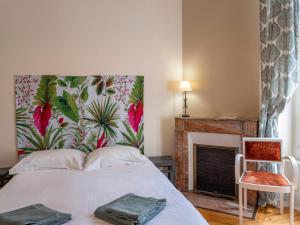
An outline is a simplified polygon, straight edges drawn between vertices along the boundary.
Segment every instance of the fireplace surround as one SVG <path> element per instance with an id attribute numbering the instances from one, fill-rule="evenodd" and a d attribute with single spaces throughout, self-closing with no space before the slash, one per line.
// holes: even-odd
<path id="1" fill-rule="evenodd" d="M 194 154 L 191 146 L 196 145 L 212 145 L 221 147 L 223 146 L 231 148 L 238 148 L 238 152 L 241 152 L 241 141 L 243 137 L 257 137 L 258 131 L 258 120 L 252 119 L 243 119 L 239 118 L 235 119 L 205 118 L 192 117 L 188 118 L 177 117 L 175 121 L 176 151 L 175 150 L 176 172 L 176 185 L 179 190 L 183 192 L 194 190 L 195 183 L 193 179 L 194 177 L 194 172 L 193 167 L 191 167 L 191 156 Z M 248 200 L 249 204 L 256 204 L 256 192 L 248 191 Z M 255 169 L 255 165 L 249 165 L 250 169 Z M 201 138 L 197 138 L 197 135 L 202 135 Z"/>

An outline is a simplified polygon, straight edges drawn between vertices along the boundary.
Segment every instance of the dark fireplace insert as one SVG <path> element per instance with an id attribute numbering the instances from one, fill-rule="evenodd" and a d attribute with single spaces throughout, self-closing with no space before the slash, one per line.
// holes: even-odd
<path id="1" fill-rule="evenodd" d="M 236 186 L 235 181 L 235 157 L 238 152 L 239 148 L 235 147 L 214 146 L 210 145 L 194 145 L 193 168 L 194 166 L 194 191 L 200 193 L 228 199 L 236 199 L 238 195 Z"/>

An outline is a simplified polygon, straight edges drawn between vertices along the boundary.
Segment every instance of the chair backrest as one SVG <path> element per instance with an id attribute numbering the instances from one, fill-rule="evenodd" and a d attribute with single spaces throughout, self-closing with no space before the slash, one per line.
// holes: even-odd
<path id="1" fill-rule="evenodd" d="M 282 140 L 277 138 L 243 138 L 243 153 L 245 161 L 267 162 L 281 162 L 282 158 L 282 150 L 281 152 L 282 146 Z"/>

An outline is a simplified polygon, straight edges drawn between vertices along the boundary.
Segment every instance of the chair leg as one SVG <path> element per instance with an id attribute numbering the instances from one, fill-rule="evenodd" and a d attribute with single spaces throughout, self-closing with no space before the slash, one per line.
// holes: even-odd
<path id="1" fill-rule="evenodd" d="M 248 189 L 244 188 L 244 209 L 247 209 L 247 190 Z"/>
<path id="2" fill-rule="evenodd" d="M 290 192 L 290 225 L 294 225 L 294 188 L 292 185 Z"/>
<path id="3" fill-rule="evenodd" d="M 283 214 L 284 212 L 284 193 L 280 193 L 280 214 Z"/>
<path id="4" fill-rule="evenodd" d="M 243 196 L 242 196 L 243 194 L 242 187 L 243 186 L 239 185 L 239 225 L 242 225 L 243 223 L 243 200 L 242 202 Z"/>

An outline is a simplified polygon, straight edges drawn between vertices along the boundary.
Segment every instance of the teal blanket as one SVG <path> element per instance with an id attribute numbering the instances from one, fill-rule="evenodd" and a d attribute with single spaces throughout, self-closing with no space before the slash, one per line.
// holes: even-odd
<path id="1" fill-rule="evenodd" d="M 69 214 L 61 213 L 57 211 L 51 209 L 41 204 L 35 204 L 37 205 L 32 205 L 12 211 L 0 214 L 0 225 L 59 225 L 65 223 L 70 220 L 71 220 L 71 215 Z"/>
<path id="2" fill-rule="evenodd" d="M 94 214 L 97 217 L 104 220 L 116 225 L 141 225 L 145 224 L 149 221 L 164 209 L 166 205 L 166 199 L 157 199 L 149 197 L 143 197 L 132 194 L 128 194 L 121 197 L 112 202 L 98 208 L 96 210 Z"/>

